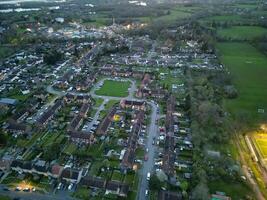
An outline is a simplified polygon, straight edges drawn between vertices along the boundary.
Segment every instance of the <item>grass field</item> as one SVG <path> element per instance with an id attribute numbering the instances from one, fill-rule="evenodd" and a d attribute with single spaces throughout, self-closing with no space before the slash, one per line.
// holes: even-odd
<path id="1" fill-rule="evenodd" d="M 265 34 L 267 34 L 267 29 L 257 26 L 231 26 L 233 27 L 223 29 L 219 29 L 217 33 L 219 37 L 224 38 L 228 38 L 242 40 L 246 39 L 247 40 L 251 40 L 258 37 L 262 36 Z"/>
<path id="2" fill-rule="evenodd" d="M 176 20 L 177 19 L 181 19 L 191 16 L 191 13 L 189 12 L 184 11 L 180 10 L 171 10 L 170 14 L 169 15 L 165 15 L 157 18 L 155 19 L 163 22 L 172 22 Z"/>
<path id="3" fill-rule="evenodd" d="M 217 45 L 218 51 L 219 49 L 220 58 L 223 63 L 229 70 L 233 78 L 233 81 L 239 92 L 238 98 L 233 100 L 227 100 L 225 104 L 229 111 L 234 115 L 241 113 L 245 114 L 248 119 L 252 122 L 255 122 L 260 120 L 267 119 L 267 86 L 267 80 L 266 76 L 267 72 L 267 57 L 261 53 L 256 49 L 250 45 L 246 43 L 233 43 L 230 42 L 226 43 L 218 43 Z M 265 109 L 265 114 L 258 113 L 258 108 Z"/>
<path id="4" fill-rule="evenodd" d="M 235 15 L 216 15 L 218 16 L 213 16 L 205 18 L 199 20 L 200 22 L 201 23 L 205 25 L 205 24 L 209 24 L 213 22 L 219 23 L 223 23 L 225 22 L 233 24 L 244 23 L 251 23 L 255 21 L 255 19 L 253 18 L 248 18 L 247 16 Z"/>
<path id="5" fill-rule="evenodd" d="M 257 3 L 252 3 L 254 4 L 237 4 L 233 6 L 237 8 L 250 9 L 256 9 L 258 7 Z"/>
<path id="6" fill-rule="evenodd" d="M 227 21 L 231 21 L 240 20 L 242 19 L 240 15 L 218 15 L 220 16 L 215 16 L 207 18 L 209 21 L 213 21 L 213 20 L 217 22 Z"/>
<path id="7" fill-rule="evenodd" d="M 219 181 L 210 181 L 208 185 L 210 190 L 210 193 L 214 193 L 217 191 L 222 191 L 226 193 L 226 195 L 231 196 L 232 200 L 234 200 L 245 199 L 246 195 L 254 196 L 253 195 L 251 189 L 246 184 L 242 184 L 239 182 L 226 182 L 218 180 Z"/>
<path id="8" fill-rule="evenodd" d="M 124 97 L 128 96 L 128 89 L 130 86 L 130 82 L 115 81 L 111 80 L 105 80 L 103 85 L 100 89 L 95 92 L 98 95 L 109 96 L 120 97 Z"/>
<path id="9" fill-rule="evenodd" d="M 258 150 L 259 149 L 261 155 L 265 160 L 267 157 L 267 134 L 256 133 L 258 134 L 254 134 L 253 137 L 254 140 L 256 145 L 257 145 Z"/>

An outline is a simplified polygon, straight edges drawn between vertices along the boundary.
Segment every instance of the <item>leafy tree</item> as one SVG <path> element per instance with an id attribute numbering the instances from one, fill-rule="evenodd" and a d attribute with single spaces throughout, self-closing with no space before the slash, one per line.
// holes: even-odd
<path id="1" fill-rule="evenodd" d="M 50 65 L 52 65 L 59 61 L 63 59 L 63 54 L 61 52 L 54 50 L 50 50 L 52 51 L 49 51 L 45 53 L 43 58 L 45 63 L 46 63 Z"/>
<path id="2" fill-rule="evenodd" d="M 195 200 L 205 200 L 209 199 L 209 190 L 207 184 L 205 182 L 201 182 L 193 189 L 192 194 L 192 199 Z"/>
<path id="3" fill-rule="evenodd" d="M 7 142 L 7 138 L 5 134 L 1 133 L 0 136 L 0 147 L 2 145 L 6 145 Z"/>
<path id="4" fill-rule="evenodd" d="M 155 174 L 153 174 L 150 179 L 149 184 L 149 188 L 152 190 L 158 190 L 156 191 L 160 190 L 161 186 L 161 182 L 160 181 Z"/>
<path id="5" fill-rule="evenodd" d="M 53 160 L 56 160 L 54 159 L 58 158 L 60 151 L 60 144 L 58 143 L 54 143 L 45 149 L 44 150 L 44 156 L 43 154 L 44 159 L 50 162 Z"/>

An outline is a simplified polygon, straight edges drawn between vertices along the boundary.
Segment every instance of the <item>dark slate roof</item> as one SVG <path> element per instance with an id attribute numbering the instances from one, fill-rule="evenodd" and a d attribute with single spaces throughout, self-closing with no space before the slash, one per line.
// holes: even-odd
<path id="1" fill-rule="evenodd" d="M 176 192 L 166 191 L 161 190 L 159 193 L 158 198 L 158 200 L 182 200 L 182 196 L 181 193 Z"/>
<path id="2" fill-rule="evenodd" d="M 77 127 L 83 118 L 81 115 L 77 115 L 77 116 L 73 118 L 69 125 L 69 129 L 72 130 L 72 129 L 76 129 L 79 127 Z"/>
<path id="3" fill-rule="evenodd" d="M 86 113 L 90 107 L 91 106 L 87 103 L 83 103 L 85 104 L 82 104 L 82 106 L 80 110 L 80 113 Z"/>
<path id="4" fill-rule="evenodd" d="M 116 107 L 113 107 L 108 114 L 101 123 L 98 129 L 97 133 L 101 134 L 105 134 L 112 120 L 112 118 L 116 112 Z"/>
<path id="5" fill-rule="evenodd" d="M 83 139 L 90 139 L 91 138 L 91 134 L 82 132 L 80 131 L 70 131 L 69 133 L 71 138 L 72 138 L 76 139 L 74 138 Z"/>
<path id="6" fill-rule="evenodd" d="M 7 128 L 8 130 L 15 131 L 21 131 L 25 132 L 27 128 L 28 127 L 24 124 L 19 123 L 15 122 L 9 122 L 9 124 Z"/>
<path id="7" fill-rule="evenodd" d="M 42 124 L 46 122 L 50 117 L 54 115 L 55 111 L 61 107 L 62 105 L 62 100 L 57 100 L 55 104 L 51 107 L 44 113 L 43 114 L 37 121 L 38 123 Z"/>
<path id="8" fill-rule="evenodd" d="M 67 168 L 63 170 L 61 176 L 63 178 L 77 180 L 79 176 L 79 171 L 74 169 L 68 168 Z"/>
<path id="9" fill-rule="evenodd" d="M 136 101 L 126 100 L 123 102 L 127 105 L 134 106 L 141 106 L 145 104 L 145 101 Z"/>
<path id="10" fill-rule="evenodd" d="M 101 178 L 89 176 L 86 176 L 82 178 L 80 183 L 83 185 L 90 187 L 97 188 L 105 188 L 105 180 L 101 179 Z"/>
<path id="11" fill-rule="evenodd" d="M 115 191 L 119 191 L 119 193 L 121 193 L 125 195 L 127 195 L 127 194 L 129 191 L 129 185 L 127 184 L 122 183 L 118 181 L 109 181 L 106 186 L 107 191 L 108 190 Z"/>
<path id="12" fill-rule="evenodd" d="M 23 166 L 23 161 L 21 160 L 15 160 L 11 163 L 11 167 L 16 167 L 14 168 L 18 167 L 22 168 Z"/>

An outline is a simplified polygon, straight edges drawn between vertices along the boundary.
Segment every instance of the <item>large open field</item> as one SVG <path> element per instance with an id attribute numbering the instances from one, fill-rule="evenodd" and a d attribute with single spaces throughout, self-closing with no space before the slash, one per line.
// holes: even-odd
<path id="1" fill-rule="evenodd" d="M 219 16 L 214 16 L 202 19 L 204 20 L 202 21 L 213 21 L 217 22 L 232 21 L 242 20 L 241 16 L 239 15 L 217 15 Z"/>
<path id="2" fill-rule="evenodd" d="M 242 40 L 246 39 L 247 40 L 251 40 L 258 37 L 262 36 L 265 34 L 267 34 L 267 29 L 257 26 L 231 26 L 233 27 L 223 29 L 219 29 L 217 33 L 219 37 L 224 38 L 228 38 Z"/>
<path id="3" fill-rule="evenodd" d="M 257 134 L 253 134 L 253 138 L 255 142 L 256 146 L 257 144 L 257 150 L 258 148 L 260 155 L 261 153 L 262 158 L 265 159 L 267 158 L 267 134 L 265 133 L 266 134 L 262 133 L 255 133 Z"/>
<path id="4" fill-rule="evenodd" d="M 251 45 L 246 43 L 234 43 L 229 42 L 225 43 L 218 43 L 217 46 L 220 56 L 221 60 L 229 70 L 233 77 L 233 81 L 239 92 L 239 98 L 232 100 L 228 100 L 224 103 L 228 109 L 233 115 L 242 114 L 253 122 L 257 121 L 260 119 L 267 119 L 267 80 L 266 76 L 267 72 L 267 57 L 261 53 Z M 258 109 L 265 109 L 265 114 L 258 113 Z"/>
<path id="5" fill-rule="evenodd" d="M 98 95 L 109 96 L 120 97 L 124 97 L 128 96 L 128 89 L 130 86 L 130 82 L 115 81 L 109 80 L 105 80 L 103 85 L 100 89 L 95 92 Z"/>

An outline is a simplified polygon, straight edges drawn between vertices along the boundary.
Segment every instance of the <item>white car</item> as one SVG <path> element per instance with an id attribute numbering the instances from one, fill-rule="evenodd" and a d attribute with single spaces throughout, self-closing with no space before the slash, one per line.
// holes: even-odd
<path id="1" fill-rule="evenodd" d="M 59 183 L 58 187 L 57 188 L 59 191 L 61 189 L 62 183 Z"/>
<path id="2" fill-rule="evenodd" d="M 71 190 L 73 186 L 72 182 L 68 187 L 68 190 Z"/>
<path id="3" fill-rule="evenodd" d="M 148 196 L 149 192 L 148 190 L 145 190 L 145 196 Z"/>
<path id="4" fill-rule="evenodd" d="M 149 182 L 150 178 L 151 175 L 149 171 L 147 174 L 147 179 Z"/>

